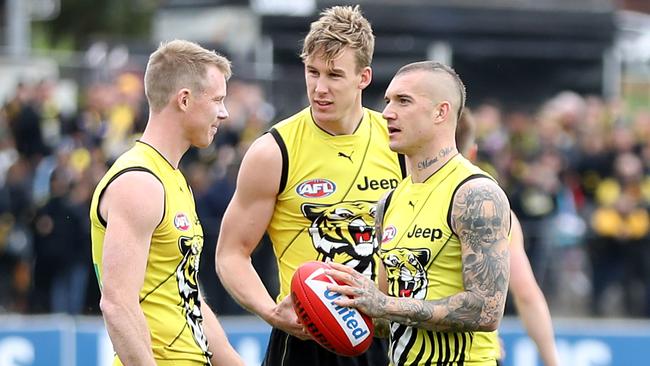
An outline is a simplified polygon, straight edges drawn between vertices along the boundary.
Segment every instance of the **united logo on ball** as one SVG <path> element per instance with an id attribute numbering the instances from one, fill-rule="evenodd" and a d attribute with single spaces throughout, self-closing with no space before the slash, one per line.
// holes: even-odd
<path id="1" fill-rule="evenodd" d="M 325 262 L 311 261 L 299 266 L 292 279 L 291 286 L 293 305 L 298 317 L 316 341 L 322 346 L 340 355 L 347 356 L 356 356 L 366 351 L 371 344 L 374 332 L 374 327 L 371 319 L 366 315 L 353 308 L 343 307 L 335 304 L 334 300 L 348 296 L 326 289 L 328 285 L 338 283 L 324 272 L 330 266 Z"/>

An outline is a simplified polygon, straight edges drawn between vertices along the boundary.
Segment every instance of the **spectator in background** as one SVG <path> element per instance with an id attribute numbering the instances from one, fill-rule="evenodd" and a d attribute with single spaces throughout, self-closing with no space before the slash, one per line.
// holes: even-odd
<path id="1" fill-rule="evenodd" d="M 5 106 L 9 127 L 12 133 L 17 152 L 29 161 L 32 166 L 36 166 L 42 157 L 50 153 L 50 150 L 44 142 L 41 127 L 41 115 L 34 93 L 34 88 L 26 84 L 21 83 L 17 87 L 14 98 Z"/>
<path id="2" fill-rule="evenodd" d="M 614 161 L 614 177 L 603 180 L 597 190 L 597 207 L 591 218 L 591 226 L 596 236 L 590 248 L 593 276 L 592 312 L 596 315 L 604 315 L 602 298 L 605 291 L 612 283 L 616 284 L 623 290 L 625 314 L 650 316 L 649 302 L 635 295 L 640 284 L 646 296 L 650 296 L 648 255 L 650 247 L 647 241 L 650 237 L 650 198 L 642 187 L 650 182 L 650 177 L 644 175 L 643 165 L 639 157 L 629 152 L 622 152 Z"/>
<path id="3" fill-rule="evenodd" d="M 71 199 L 71 192 L 74 184 L 70 172 L 64 167 L 59 167 L 50 174 L 50 185 L 49 198 L 43 207 L 37 210 L 34 222 L 34 252 L 35 256 L 34 275 L 34 285 L 30 303 L 33 312 L 48 312 L 78 314 L 82 312 L 85 299 L 86 282 L 88 278 L 88 266 L 90 241 L 85 207 L 75 205 Z"/>
<path id="4" fill-rule="evenodd" d="M 28 294 L 32 278 L 31 264 L 33 244 L 32 235 L 30 228 L 30 221 L 36 209 L 32 202 L 31 189 L 33 166 L 27 159 L 21 156 L 8 168 L 3 189 L 0 192 L 4 195 L 5 207 L 0 207 L 3 211 L 1 212 L 3 229 L 0 238 L 0 250 L 8 265 L 3 267 L 0 273 L 6 270 L 10 281 L 8 286 L 11 297 L 6 298 L 8 308 L 12 311 L 25 312 L 29 310 Z"/>

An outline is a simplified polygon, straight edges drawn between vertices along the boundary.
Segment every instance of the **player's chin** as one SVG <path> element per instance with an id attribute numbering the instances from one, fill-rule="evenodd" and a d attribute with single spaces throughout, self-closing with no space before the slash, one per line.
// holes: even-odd
<path id="1" fill-rule="evenodd" d="M 199 140 L 200 141 L 194 141 L 196 142 L 192 145 L 198 148 L 205 148 L 209 146 L 212 142 L 214 138 L 214 135 L 210 134 L 210 135 L 204 138 Z"/>
<path id="2" fill-rule="evenodd" d="M 333 111 L 328 110 L 312 109 L 312 115 L 315 120 L 321 123 L 329 123 L 335 120 Z"/>
<path id="3" fill-rule="evenodd" d="M 391 138 L 389 145 L 390 150 L 394 152 L 404 154 L 401 144 Z"/>

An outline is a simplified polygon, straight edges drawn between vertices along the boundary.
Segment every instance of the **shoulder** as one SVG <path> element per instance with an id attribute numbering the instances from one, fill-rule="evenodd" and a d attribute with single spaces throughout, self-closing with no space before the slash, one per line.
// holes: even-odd
<path id="1" fill-rule="evenodd" d="M 276 137 L 274 137 L 272 132 L 268 132 L 256 139 L 251 145 L 245 154 L 242 164 L 247 163 L 256 165 L 275 162 L 280 156 L 281 151 L 279 143 Z"/>
<path id="2" fill-rule="evenodd" d="M 471 176 L 469 177 L 483 176 L 492 180 L 496 182 L 492 174 L 488 173 L 479 166 L 472 162 L 461 154 L 459 154 L 454 158 L 459 160 L 460 164 L 464 170 L 462 170 Z"/>
<path id="3" fill-rule="evenodd" d="M 115 160 L 115 164 L 127 165 L 140 162 L 147 161 L 149 158 L 149 153 L 152 151 L 157 151 L 152 146 L 140 140 L 136 140 L 136 141 L 129 149 L 124 152 Z"/>
<path id="4" fill-rule="evenodd" d="M 161 197 L 164 193 L 164 187 L 162 181 L 155 174 L 148 170 L 142 169 L 128 169 L 118 173 L 110 183 L 106 189 L 107 195 L 114 196 L 118 199 L 122 199 L 125 197 L 135 197 L 140 198 L 134 202 L 125 201 L 129 203 L 136 205 L 140 203 L 142 197 L 153 198 L 159 193 Z"/>
<path id="5" fill-rule="evenodd" d="M 507 197 L 505 193 L 495 180 L 488 176 L 481 175 L 463 182 L 458 187 L 454 196 L 454 206 L 487 201 L 491 202 L 494 201 L 505 202 L 507 210 L 507 217 L 510 213 Z"/>
<path id="6" fill-rule="evenodd" d="M 246 191 L 249 195 L 254 193 L 275 194 L 279 193 L 283 171 L 283 150 L 278 142 L 271 133 L 266 133 L 254 141 L 246 153 L 241 163 L 237 183 L 237 191 Z"/>
<path id="7" fill-rule="evenodd" d="M 490 178 L 486 177 L 479 177 L 467 181 L 461 184 L 458 188 L 453 198 L 451 217 L 454 230 L 459 234 L 465 230 L 473 230 L 485 228 L 500 229 L 506 229 L 506 235 L 510 228 L 510 207 L 506 195 L 496 182 Z"/>
<path id="8" fill-rule="evenodd" d="M 159 179 L 149 171 L 137 170 L 123 172 L 118 176 L 109 184 L 101 201 L 101 206 L 102 216 L 107 222 L 111 222 L 113 217 L 122 217 L 127 218 L 136 225 L 139 222 L 149 222 L 155 226 L 160 220 L 164 211 L 165 191 L 162 183 Z"/>

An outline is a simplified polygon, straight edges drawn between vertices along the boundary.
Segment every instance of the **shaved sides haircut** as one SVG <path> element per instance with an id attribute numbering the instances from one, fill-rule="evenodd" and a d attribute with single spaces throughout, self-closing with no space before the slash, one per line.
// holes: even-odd
<path id="1" fill-rule="evenodd" d="M 454 69 L 447 65 L 433 61 L 421 61 L 408 64 L 400 68 L 395 75 L 395 77 L 401 74 L 416 71 L 427 71 L 434 74 L 446 74 L 453 81 L 456 86 L 456 90 L 458 99 L 457 114 L 457 118 L 459 121 L 465 104 L 466 96 L 466 90 L 464 84 Z"/>

